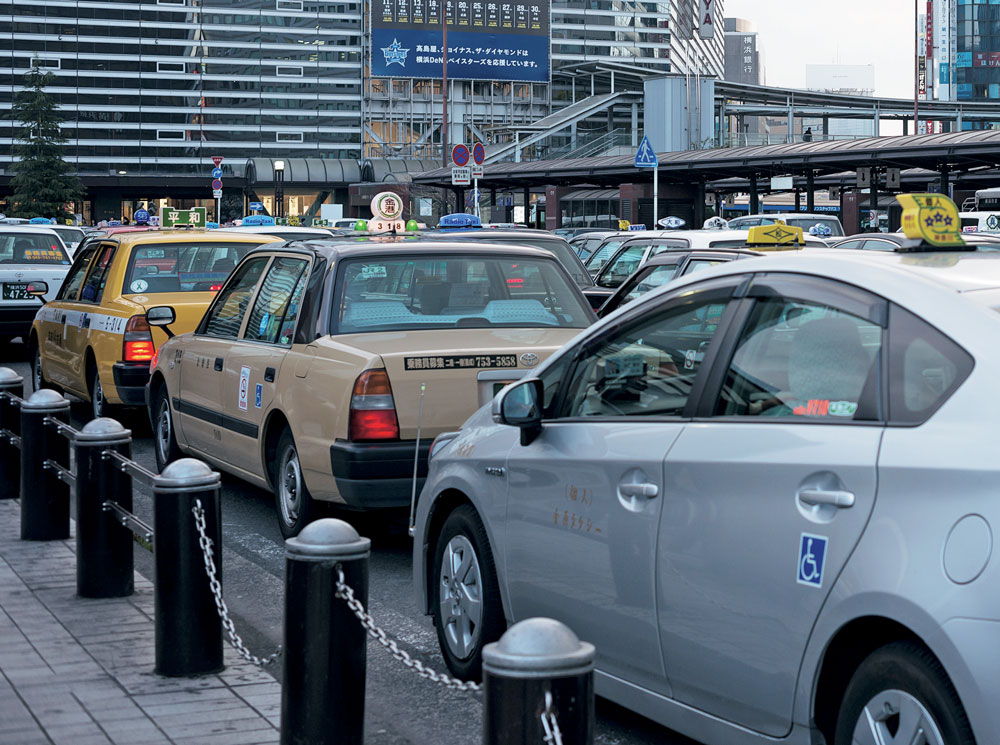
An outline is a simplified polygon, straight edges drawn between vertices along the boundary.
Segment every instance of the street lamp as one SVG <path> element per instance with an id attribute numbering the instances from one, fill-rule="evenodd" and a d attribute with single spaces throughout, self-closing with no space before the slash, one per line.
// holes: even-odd
<path id="1" fill-rule="evenodd" d="M 285 163 L 282 159 L 274 162 L 275 183 L 274 187 L 275 201 L 275 217 L 280 218 L 284 217 L 284 206 L 283 201 L 284 199 L 283 186 Z"/>

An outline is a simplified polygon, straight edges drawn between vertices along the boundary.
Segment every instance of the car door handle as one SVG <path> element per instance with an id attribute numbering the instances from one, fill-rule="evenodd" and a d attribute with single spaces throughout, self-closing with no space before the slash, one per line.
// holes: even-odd
<path id="1" fill-rule="evenodd" d="M 61 321 L 59 321 L 63 324 L 67 323 L 66 322 L 67 317 L 64 313 L 61 317 Z"/>
<path id="2" fill-rule="evenodd" d="M 271 367 L 267 367 L 265 371 L 264 378 L 264 382 L 274 382 L 275 376 L 275 368 Z"/>
<path id="3" fill-rule="evenodd" d="M 214 361 L 214 371 L 223 371 L 223 358 L 217 357 Z"/>
<path id="4" fill-rule="evenodd" d="M 801 489 L 798 494 L 800 500 L 804 503 L 810 505 L 831 505 L 840 508 L 848 508 L 853 506 L 855 502 L 855 494 L 847 491 L 837 490 Z"/>
<path id="5" fill-rule="evenodd" d="M 624 484 L 620 484 L 618 488 L 620 493 L 623 497 L 636 498 L 640 497 L 650 499 L 658 496 L 659 490 L 658 485 L 651 483 L 628 483 Z"/>

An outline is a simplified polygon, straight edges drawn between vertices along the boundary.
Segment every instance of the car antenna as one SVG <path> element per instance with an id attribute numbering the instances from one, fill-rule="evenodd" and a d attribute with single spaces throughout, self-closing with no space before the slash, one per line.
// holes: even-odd
<path id="1" fill-rule="evenodd" d="M 413 537 L 415 533 L 415 517 L 419 456 L 419 451 L 421 435 L 421 428 L 424 397 L 426 387 L 426 383 L 421 383 L 418 416 L 414 461 L 409 524 L 408 529 L 409 536 Z"/>

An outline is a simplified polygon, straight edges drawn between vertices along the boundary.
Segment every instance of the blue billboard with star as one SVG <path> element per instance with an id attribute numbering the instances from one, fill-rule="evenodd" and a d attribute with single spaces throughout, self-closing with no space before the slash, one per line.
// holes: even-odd
<path id="1" fill-rule="evenodd" d="M 498 0 L 375 0 L 372 4 L 372 24 L 371 70 L 375 77 L 442 79 L 446 58 L 448 78 L 459 79 L 538 82 L 548 82 L 550 75 L 550 0 L 529 0 L 525 2 L 502 2 Z M 445 47 L 445 18 L 447 23 Z"/>

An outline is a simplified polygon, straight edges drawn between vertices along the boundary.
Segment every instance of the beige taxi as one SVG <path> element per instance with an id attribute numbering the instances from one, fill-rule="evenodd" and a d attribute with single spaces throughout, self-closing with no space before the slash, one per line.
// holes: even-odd
<path id="1" fill-rule="evenodd" d="M 454 430 L 507 383 L 519 379 L 596 318 L 572 279 L 551 252 L 527 247 L 386 239 L 355 241 L 335 239 L 263 246 L 246 254 L 193 332 L 172 338 L 159 348 L 146 394 L 159 466 L 186 452 L 203 458 L 217 467 L 274 491 L 281 532 L 292 536 L 316 516 L 321 502 L 359 509 L 397 507 L 410 503 L 415 464 L 422 484 L 432 439 L 442 432 Z M 148 310 L 149 325 L 169 327 L 175 313 L 167 306 Z"/>

